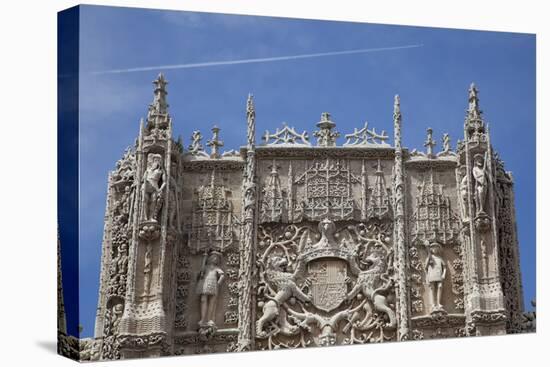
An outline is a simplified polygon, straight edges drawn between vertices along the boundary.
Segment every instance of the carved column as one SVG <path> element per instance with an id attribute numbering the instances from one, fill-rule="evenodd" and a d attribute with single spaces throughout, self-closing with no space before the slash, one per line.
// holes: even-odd
<path id="1" fill-rule="evenodd" d="M 361 167 L 361 220 L 366 222 L 367 218 L 367 199 L 368 189 L 367 174 L 365 164 L 365 160 L 362 160 Z"/>
<path id="2" fill-rule="evenodd" d="M 107 300 L 107 288 L 108 288 L 112 246 L 111 235 L 111 225 L 113 221 L 112 214 L 112 204 L 113 188 L 111 184 L 112 182 L 112 175 L 110 172 L 108 180 L 108 184 L 106 204 L 104 219 L 104 227 L 102 243 L 101 272 L 100 270 L 100 282 L 98 300 L 98 306 L 96 316 L 94 334 L 95 338 L 99 338 L 103 337 L 103 331 L 104 317 Z"/>
<path id="3" fill-rule="evenodd" d="M 407 252 L 405 238 L 405 214 L 403 154 L 401 140 L 401 126 L 402 120 L 399 96 L 396 94 L 394 102 L 394 111 L 393 115 L 394 123 L 394 139 L 395 149 L 393 194 L 394 200 L 394 226 L 395 260 L 396 270 L 398 282 L 397 287 L 397 300 L 396 304 L 397 308 L 398 324 L 398 340 L 407 340 L 409 337 L 409 330 L 410 314 L 409 309 L 406 264 L 407 266 Z"/>
<path id="4" fill-rule="evenodd" d="M 524 307 L 523 300 L 523 290 L 521 282 L 520 260 L 519 247 L 517 235 L 517 227 L 515 217 L 515 202 L 513 186 L 513 178 L 510 173 L 504 171 L 503 163 L 498 158 L 496 163 L 497 177 L 497 190 L 499 191 L 496 212 L 498 223 L 498 237 L 501 281 L 507 315 L 507 333 L 518 333 L 523 331 L 522 327 Z"/>
<path id="5" fill-rule="evenodd" d="M 240 267 L 239 271 L 240 287 L 240 296 L 238 310 L 239 319 L 238 324 L 239 333 L 238 338 L 238 350 L 248 350 L 253 349 L 253 321 L 254 301 L 253 296 L 256 232 L 257 200 L 256 177 L 255 136 L 255 113 L 252 96 L 250 94 L 247 101 L 247 155 L 242 188 L 243 196 L 241 241 L 239 250 L 240 254 Z"/>
<path id="6" fill-rule="evenodd" d="M 477 335 L 496 335 L 505 333 L 505 326 L 506 316 L 499 269 L 499 248 L 495 215 L 495 175 L 488 129 L 484 124 L 478 104 L 477 90 L 472 83 L 469 92 L 469 107 L 465 122 L 465 133 L 463 146 L 460 152 L 459 161 L 465 169 L 467 189 L 467 218 L 462 217 L 463 225 L 462 231 L 467 262 L 466 271 L 467 285 L 465 310 L 470 333 Z"/>
<path id="7" fill-rule="evenodd" d="M 141 210 L 142 190 L 141 191 L 144 161 L 143 143 L 144 131 L 144 123 L 142 119 L 140 122 L 140 129 L 138 139 L 138 146 L 136 152 L 136 170 L 135 183 L 136 187 L 134 201 L 134 209 L 132 218 L 129 219 L 131 224 L 132 232 L 128 255 L 128 272 L 127 276 L 126 301 L 123 316 L 119 328 L 122 333 L 130 332 L 130 324 L 133 318 L 135 311 L 135 289 L 136 267 L 137 248 L 139 244 L 138 234 L 139 220 Z"/>

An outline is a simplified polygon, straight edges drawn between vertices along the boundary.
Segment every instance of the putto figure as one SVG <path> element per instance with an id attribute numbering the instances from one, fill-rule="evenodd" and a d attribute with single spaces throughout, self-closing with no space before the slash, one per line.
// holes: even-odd
<path id="1" fill-rule="evenodd" d="M 154 154 L 152 153 L 148 155 L 147 164 L 147 169 L 144 175 L 143 190 L 144 196 L 142 216 L 142 219 L 146 221 L 157 221 L 157 217 L 160 210 L 162 198 L 162 193 L 164 189 L 166 180 L 165 177 L 165 172 L 162 163 L 162 156 L 159 154 Z"/>
<path id="2" fill-rule="evenodd" d="M 200 311 L 201 317 L 199 323 L 199 328 L 208 327 L 215 327 L 215 315 L 217 299 L 219 288 L 225 278 L 223 270 L 219 266 L 221 259 L 221 253 L 212 250 L 210 253 L 205 255 L 198 277 L 197 288 L 197 293 L 200 297 Z"/>
<path id="3" fill-rule="evenodd" d="M 444 260 L 441 256 L 441 245 L 438 243 L 429 243 L 429 253 L 425 263 L 426 281 L 430 288 L 430 295 L 432 307 L 432 311 L 442 311 L 443 307 L 441 303 L 443 286 L 443 282 L 446 276 L 446 265 Z"/>

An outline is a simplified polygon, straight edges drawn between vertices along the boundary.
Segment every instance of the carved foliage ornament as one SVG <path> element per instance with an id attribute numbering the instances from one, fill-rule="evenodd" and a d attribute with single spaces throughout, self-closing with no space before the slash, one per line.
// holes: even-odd
<path id="1" fill-rule="evenodd" d="M 352 146 L 371 147 L 375 147 L 382 146 L 389 147 L 387 141 L 389 137 L 384 130 L 379 135 L 374 128 L 370 130 L 368 128 L 368 122 L 365 122 L 364 127 L 360 129 L 355 128 L 353 132 L 345 135 L 346 141 L 342 146 Z"/>

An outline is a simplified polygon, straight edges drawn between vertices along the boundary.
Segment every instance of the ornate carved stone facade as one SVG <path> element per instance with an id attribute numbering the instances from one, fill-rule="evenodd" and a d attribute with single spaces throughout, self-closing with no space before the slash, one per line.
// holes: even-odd
<path id="1" fill-rule="evenodd" d="M 247 130 L 246 144 L 238 151 L 220 152 L 222 131 L 215 126 L 204 150 L 201 131 L 194 131 L 188 150 L 172 134 L 172 119 L 168 111 L 166 81 L 161 74 L 154 82 L 154 97 L 134 147 L 128 149 L 109 177 L 99 301 L 95 333 L 95 358 L 105 359 L 367 343 L 398 340 L 504 334 L 522 331 L 523 309 L 512 177 L 491 147 L 490 135 L 479 109 L 477 90 L 472 84 L 469 91 L 469 106 L 464 125 L 464 138 L 453 151 L 448 133 L 443 136 L 442 152 L 436 153 L 433 131 L 429 129 L 424 152 L 410 151 L 402 146 L 401 125 L 403 120 L 397 95 L 394 103 L 394 143 L 390 146 L 387 133 L 364 127 L 345 134 L 346 143 L 338 144 L 340 135 L 329 113 L 323 113 L 312 136 L 316 138 L 316 145 L 309 141 L 309 134 L 287 126 L 264 134 L 264 143 L 256 146 L 256 116 L 252 95 L 248 99 L 242 128 Z"/>

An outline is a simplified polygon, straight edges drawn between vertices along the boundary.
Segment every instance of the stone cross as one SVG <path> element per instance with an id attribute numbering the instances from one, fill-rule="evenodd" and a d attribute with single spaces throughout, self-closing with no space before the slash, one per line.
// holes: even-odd
<path id="1" fill-rule="evenodd" d="M 219 134 L 220 128 L 216 127 L 215 125 L 212 129 L 212 133 L 213 133 L 212 139 L 208 141 L 207 145 L 211 148 L 211 155 L 210 153 L 211 158 L 220 158 L 219 149 L 221 146 L 222 148 L 224 144 L 223 141 L 219 140 Z"/>
<path id="2" fill-rule="evenodd" d="M 426 152 L 428 157 L 433 157 L 433 149 L 437 143 L 433 140 L 433 130 L 430 128 L 428 128 L 427 131 L 427 139 L 424 144 L 424 147 L 428 148 Z"/>

